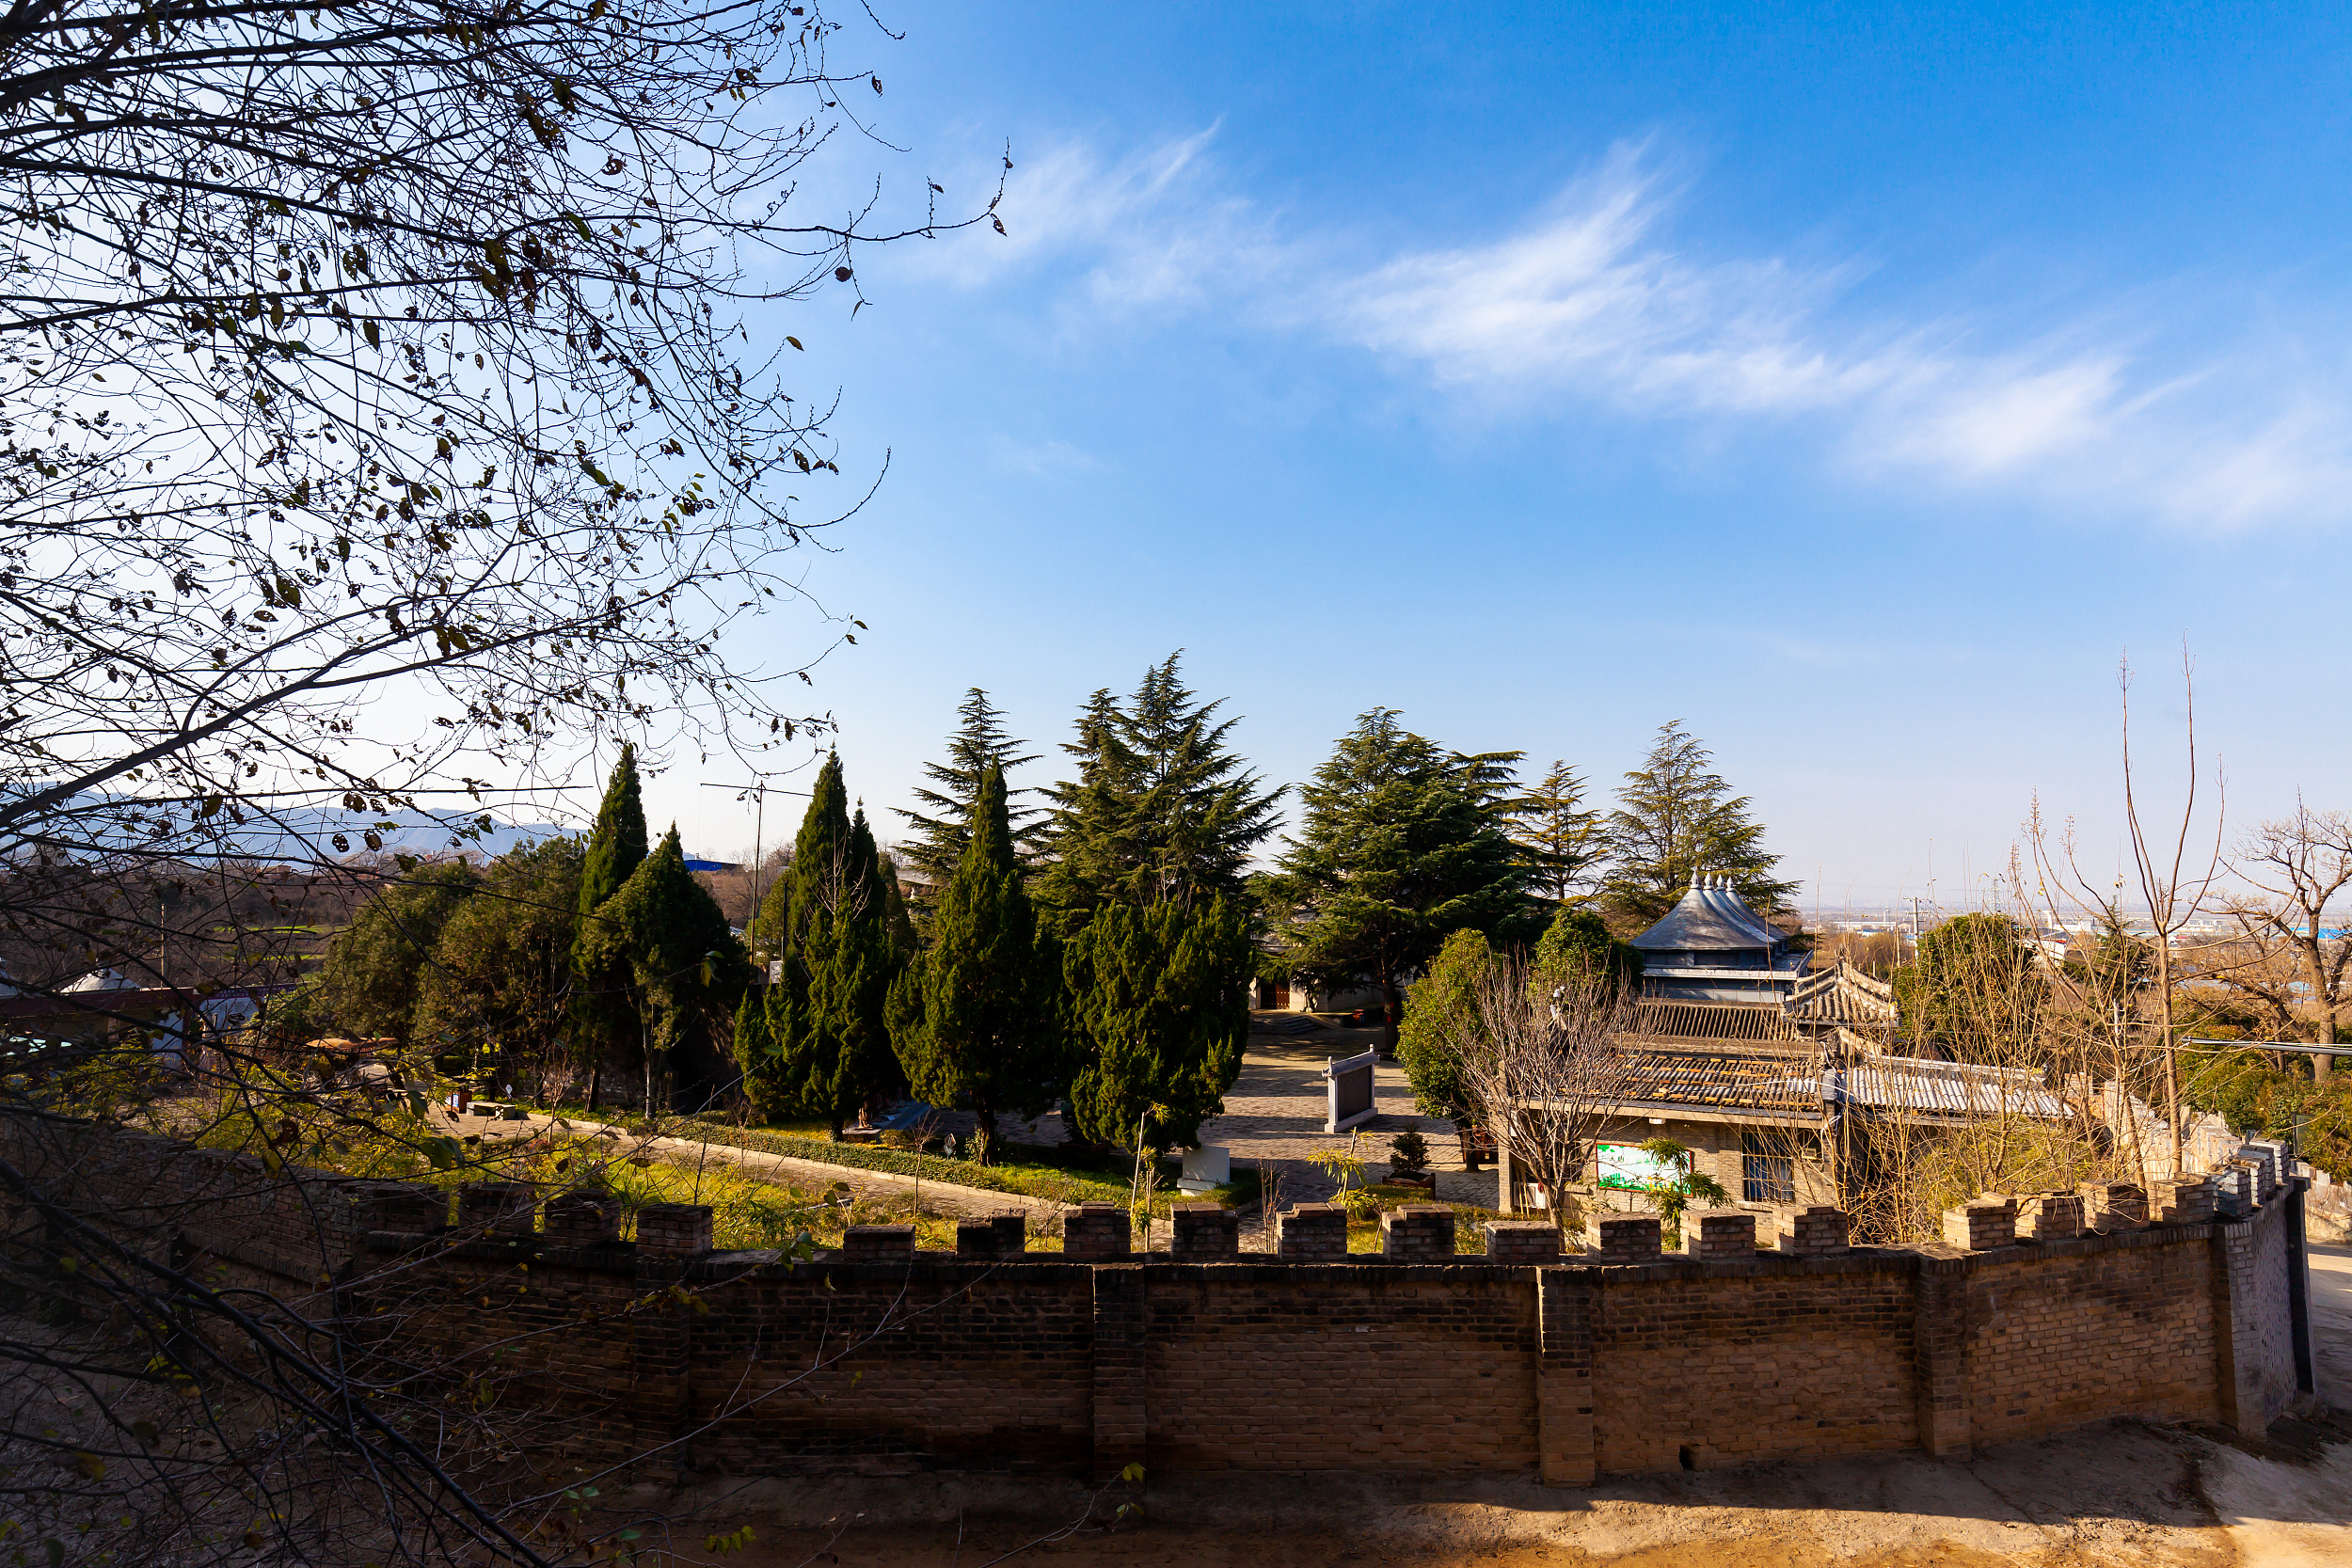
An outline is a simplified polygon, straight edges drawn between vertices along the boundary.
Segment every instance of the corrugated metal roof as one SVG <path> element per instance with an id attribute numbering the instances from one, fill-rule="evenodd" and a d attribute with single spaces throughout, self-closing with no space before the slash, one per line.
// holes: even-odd
<path id="1" fill-rule="evenodd" d="M 2049 1090 L 2035 1071 L 1881 1055 L 1827 1074 L 1831 1093 L 1861 1106 L 1930 1114 L 1986 1117 L 2001 1115 L 2061 1120 L 2070 1114 L 2063 1099 Z M 1788 1081 L 1788 1088 L 1823 1099 L 1820 1077 L 1810 1073 Z"/>

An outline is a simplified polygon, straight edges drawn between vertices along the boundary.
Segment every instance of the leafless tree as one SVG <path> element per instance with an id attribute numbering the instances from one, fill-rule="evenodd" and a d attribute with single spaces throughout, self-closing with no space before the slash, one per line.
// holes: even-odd
<path id="1" fill-rule="evenodd" d="M 1554 1224 L 1566 1231 L 1580 1221 L 1569 1195 L 1583 1180 L 1599 1134 L 1624 1098 L 1633 1072 L 1632 1059 L 1616 1041 L 1633 1023 L 1633 1003 L 1620 989 L 1580 983 L 1554 985 L 1536 975 L 1523 959 L 1500 956 L 1473 980 L 1471 1008 L 1445 1022 L 1446 1043 L 1461 1061 L 1460 1082 L 1516 1174 L 1543 1188 Z"/>
<path id="2" fill-rule="evenodd" d="M 709 743 L 761 748 L 796 731 L 777 683 L 807 669 L 741 667 L 725 654 L 731 626 L 774 603 L 811 604 L 782 561 L 855 506 L 825 429 L 830 399 L 788 390 L 795 339 L 755 341 L 740 311 L 834 291 L 854 310 L 858 250 L 943 228 L 927 187 L 906 224 L 881 226 L 881 200 L 819 214 L 798 187 L 882 88 L 878 74 L 834 64 L 840 27 L 808 4 L 704 5 L 701 0 L 338 0 L 287 10 L 184 0 L 129 9 L 23 0 L 0 18 L 0 178 L 13 263 L 0 325 L 0 845 L 139 850 L 319 800 L 371 815 L 416 799 L 442 805 L 662 716 Z M 418 708 L 413 724 L 358 721 L 392 693 Z M 295 830 L 317 852 L 347 852 L 361 832 Z M 827 617 L 812 657 L 855 625 Z"/>
<path id="3" fill-rule="evenodd" d="M 2229 902 L 2226 911 L 2236 927 L 2233 941 L 2220 944 L 2201 966 L 2200 976 L 2217 982 L 2256 1006 L 2281 1037 L 2308 1037 L 2319 1043 L 2331 1043 L 2346 1003 L 2346 967 L 2352 960 L 2352 942 L 2327 934 L 2326 907 L 2352 882 L 2352 817 L 2341 811 L 2314 812 L 2298 798 L 2293 816 L 2264 822 L 2242 841 L 2232 867 L 2256 895 Z M 2328 1074 L 2330 1057 L 2313 1058 L 2316 1075 Z"/>

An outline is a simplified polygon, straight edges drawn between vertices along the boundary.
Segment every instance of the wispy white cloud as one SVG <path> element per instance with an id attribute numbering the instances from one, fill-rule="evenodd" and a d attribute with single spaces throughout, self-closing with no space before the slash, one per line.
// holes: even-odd
<path id="1" fill-rule="evenodd" d="M 1774 256 L 1711 256 L 1671 236 L 1692 227 L 1703 192 L 1642 144 L 1624 144 L 1517 230 L 1494 238 L 1350 261 L 1350 242 L 1329 234 L 1286 235 L 1281 219 L 1227 190 L 1210 155 L 1215 128 L 1112 161 L 1073 141 L 1025 162 L 1008 187 L 1006 241 L 953 247 L 941 261 L 957 282 L 978 286 L 1021 271 L 1061 271 L 1063 308 L 1117 317 L 1140 309 L 1213 309 L 1257 331 L 1312 335 L 1369 350 L 1469 409 L 1498 419 L 1554 418 L 1580 404 L 1637 420 L 1694 422 L 1767 436 L 1855 482 L 1913 490 L 1994 489 L 2221 531 L 2282 521 L 2352 521 L 2352 381 L 2317 374 L 2253 332 L 2197 352 L 2168 343 L 2157 313 L 2144 305 L 2101 304 L 2067 330 L 2019 330 L 1981 309 L 1928 309 L 1907 318 L 1855 304 L 1863 264 L 1803 264 Z"/>
<path id="2" fill-rule="evenodd" d="M 1524 230 L 1479 245 L 1411 253 L 1366 271 L 1335 293 L 1330 329 L 1472 397 L 1521 406 L 1580 399 L 1635 416 L 1736 420 L 1818 432 L 1821 457 L 1847 473 L 1883 483 L 2014 487 L 2053 499 L 2106 503 L 2186 525 L 2226 529 L 2279 520 L 2342 521 L 2352 514 L 2352 454 L 2344 436 L 2352 405 L 2346 388 L 2280 383 L 2264 344 L 2248 340 L 2169 369 L 2153 327 L 2108 310 L 2094 324 L 1992 348 L 1999 325 L 1964 311 L 1893 325 L 1846 306 L 1857 267 L 1808 271 L 1776 259 L 1704 260 L 1672 247 L 1661 235 L 1679 202 L 1640 148 L 1622 147 Z"/>

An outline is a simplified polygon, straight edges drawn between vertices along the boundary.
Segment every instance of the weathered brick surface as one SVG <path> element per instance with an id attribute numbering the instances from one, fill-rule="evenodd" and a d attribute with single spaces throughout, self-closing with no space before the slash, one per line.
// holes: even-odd
<path id="1" fill-rule="evenodd" d="M 1704 1259 L 1740 1260 L 1753 1259 L 1756 1250 L 1756 1214 L 1752 1211 L 1738 1209 L 1692 1209 L 1685 1212 L 1681 1219 L 1682 1250 L 1692 1258 Z"/>
<path id="2" fill-rule="evenodd" d="M 1585 1229 L 1587 1243 L 1597 1255 L 1596 1260 L 1606 1263 L 1645 1263 L 1659 1260 L 1662 1248 L 1662 1225 L 1657 1214 L 1619 1214 L 1597 1212 L 1588 1214 Z"/>
<path id="3" fill-rule="evenodd" d="M 553 1198 L 542 1233 L 501 1235 L 451 1227 L 442 1190 L 281 1172 L 160 1140 L 73 1128 L 24 1129 L 0 1117 L 0 1150 L 135 1249 L 339 1312 L 396 1375 L 422 1386 L 485 1381 L 519 1444 L 567 1463 L 612 1463 L 657 1449 L 649 1474 L 1006 1469 L 1104 1476 L 1139 1456 L 1154 1470 L 1456 1470 L 1536 1474 L 1551 1481 L 1738 1462 L 1919 1448 L 1948 1454 L 2124 1414 L 2262 1429 L 2298 1394 L 2288 1300 L 2296 1285 L 2293 1186 L 2242 1221 L 2165 1224 L 1965 1253 L 1953 1246 L 1659 1259 L 1600 1267 L 1599 1258 L 1531 1265 L 1513 1243 L 1553 1234 L 1542 1224 L 1492 1227 L 1489 1257 L 1400 1268 L 1382 1261 L 1082 1261 L 1042 1254 L 959 1257 L 914 1250 L 896 1233 L 882 1256 L 786 1265 L 772 1253 L 710 1254 L 707 1210 L 664 1205 L 640 1212 L 637 1243 L 612 1241 L 608 1202 Z M 1300 1209 L 1285 1241 L 1344 1243 L 1341 1212 Z M 2062 1227 L 2066 1194 L 2020 1204 Z M 19 1205 L 0 1199 L 0 1224 L 27 1224 Z"/>
<path id="4" fill-rule="evenodd" d="M 2037 1249 L 2038 1257 L 2011 1249 L 1966 1275 L 1965 1310 L 1970 1338 L 1967 1378 L 1970 1437 L 1977 1447 L 2061 1429 L 2116 1415 L 2137 1415 L 2155 1419 L 2212 1419 L 2216 1412 L 2215 1345 L 2210 1242 L 2200 1232 L 2140 1231 Z"/>
<path id="5" fill-rule="evenodd" d="M 1308 1266 L 1263 1263 L 1155 1267 L 1149 1279 L 1148 1401 L 1152 1418 L 1146 1470 L 1533 1470 L 1535 1461 L 1536 1307 L 1532 1269 L 1500 1269 L 1478 1262 L 1402 1269 L 1370 1261 Z"/>
<path id="6" fill-rule="evenodd" d="M 1591 1270 L 1603 1282 L 1595 1312 L 1593 1397 L 1600 1474 L 1677 1469 L 1687 1447 L 1692 1465 L 1705 1468 L 1760 1459 L 1899 1449 L 1915 1442 L 1912 1254 L 1787 1260 L 1751 1256 L 1744 1263 L 1668 1262 L 1639 1271 Z"/>
<path id="7" fill-rule="evenodd" d="M 2137 1185 L 2124 1181 L 2084 1182 L 2076 1189 L 2086 1207 L 2086 1224 L 2090 1228 L 2105 1233 L 2144 1226 L 2148 1220 L 2148 1207 L 2145 1193 Z"/>
<path id="8" fill-rule="evenodd" d="M 2014 1229 L 2016 1239 L 2036 1242 L 2073 1240 L 2085 1232 L 2085 1203 L 2079 1195 L 2065 1193 L 2047 1193 L 2027 1196 L 2019 1200 Z"/>
<path id="9" fill-rule="evenodd" d="M 1842 1254 L 1850 1249 L 1850 1216 L 1844 1212 L 1829 1205 L 1785 1205 L 1774 1208 L 1773 1243 L 1777 1251 L 1806 1256 Z"/>
<path id="10" fill-rule="evenodd" d="M 1240 1252 L 1239 1214 L 1213 1202 L 1177 1203 L 1171 1209 L 1172 1232 L 1171 1258 L 1186 1261 L 1214 1261 L 1238 1259 Z"/>
<path id="11" fill-rule="evenodd" d="M 1454 1256 L 1455 1221 L 1452 1209 L 1442 1205 L 1411 1205 L 1382 1213 L 1382 1257 L 1391 1261 L 1446 1261 Z"/>
<path id="12" fill-rule="evenodd" d="M 727 1277 L 688 1277 L 708 1312 L 682 1316 L 691 1328 L 690 1415 L 694 1424 L 716 1423 L 691 1439 L 692 1466 L 738 1474 L 1006 1470 L 1086 1475 L 1092 1470 L 1095 1447 L 1097 1269 L 1031 1253 L 1023 1260 L 968 1262 L 924 1251 L 907 1264 L 758 1265 Z"/>
<path id="13" fill-rule="evenodd" d="M 1123 1259 L 1130 1254 L 1132 1224 L 1128 1211 L 1110 1202 L 1089 1202 L 1064 1212 L 1064 1257 L 1070 1260 L 1093 1262 Z"/>
<path id="14" fill-rule="evenodd" d="M 2013 1199 L 1996 1199 L 1988 1196 L 1944 1212 L 1943 1233 L 1945 1243 L 1966 1251 L 1982 1251 L 2012 1244 L 2016 1236 L 2017 1207 Z"/>
<path id="15" fill-rule="evenodd" d="M 506 1236 L 529 1234 L 535 1228 L 536 1194 L 529 1183 L 476 1182 L 464 1184 L 458 1192 L 457 1223 L 460 1229 L 469 1233 Z"/>
<path id="16" fill-rule="evenodd" d="M 912 1261 L 915 1251 L 915 1228 L 911 1225 L 860 1225 L 847 1227 L 839 1256 L 844 1261 L 871 1262 Z"/>
<path id="17" fill-rule="evenodd" d="M 644 1206 L 638 1212 L 637 1243 L 641 1251 L 692 1257 L 710 1250 L 712 1236 L 712 1212 L 707 1205 L 657 1204 Z"/>
<path id="18" fill-rule="evenodd" d="M 548 1244 L 568 1247 L 595 1246 L 609 1243 L 617 1238 L 621 1214 L 618 1200 L 587 1193 L 569 1193 L 550 1197 L 545 1209 L 543 1231 Z"/>
<path id="19" fill-rule="evenodd" d="M 2216 1187 L 2209 1178 L 2200 1176 L 2174 1180 L 2162 1180 L 2153 1182 L 2149 1199 L 2152 1219 L 2154 1223 L 2171 1225 L 2209 1223 L 2215 1216 L 2217 1205 Z"/>
<path id="20" fill-rule="evenodd" d="M 1011 1258 L 1021 1255 L 1026 1246 L 1026 1216 L 1023 1212 L 1015 1210 L 984 1216 L 961 1218 L 956 1225 L 956 1253 L 960 1258 Z"/>
<path id="21" fill-rule="evenodd" d="M 1278 1216 L 1278 1253 L 1282 1259 L 1296 1261 L 1340 1261 L 1346 1258 L 1346 1212 L 1338 1204 L 1299 1204 Z"/>
<path id="22" fill-rule="evenodd" d="M 1553 1264 L 1562 1260 L 1563 1247 L 1559 1228 L 1547 1221 L 1486 1221 L 1482 1227 L 1486 1247 L 1486 1257 L 1490 1262 L 1530 1265 Z"/>

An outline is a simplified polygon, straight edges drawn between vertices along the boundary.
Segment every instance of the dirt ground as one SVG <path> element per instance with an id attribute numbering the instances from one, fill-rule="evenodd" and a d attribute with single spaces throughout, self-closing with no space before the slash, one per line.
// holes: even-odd
<path id="1" fill-rule="evenodd" d="M 1092 1497 L 1073 1485 L 941 1477 L 825 1482 L 767 1481 L 717 1485 L 645 1503 L 681 1522 L 675 1544 L 695 1558 L 704 1534 L 753 1525 L 752 1548 L 724 1560 L 747 1568 L 983 1568 L 1006 1555 L 1083 1568 L 1307 1568 L 1366 1562 L 1536 1568 L 1603 1562 L 1631 1568 L 1960 1568 L 1999 1563 L 2027 1568 L 2342 1568 L 2352 1563 L 2352 1420 L 2328 1429 L 2283 1423 L 2275 1441 L 2237 1446 L 2206 1433 L 2120 1422 L 2058 1438 L 1987 1450 L 1965 1464 L 1899 1456 L 1806 1465 L 1778 1465 L 1610 1482 L 1593 1489 L 1548 1489 L 1527 1481 L 1233 1478 L 1147 1486 L 1133 1513 L 1113 1522 L 1119 1494 Z M 1093 1522 L 1063 1534 L 1092 1504 Z"/>

